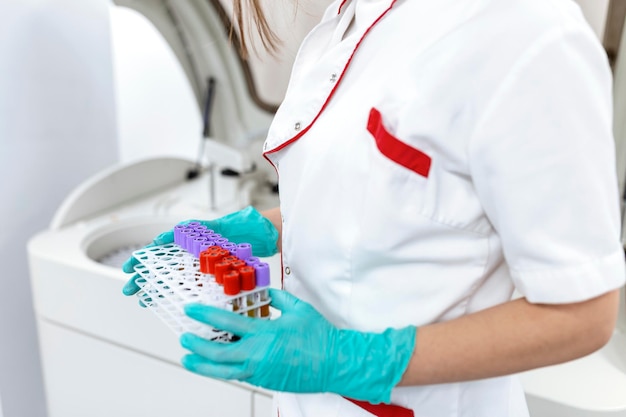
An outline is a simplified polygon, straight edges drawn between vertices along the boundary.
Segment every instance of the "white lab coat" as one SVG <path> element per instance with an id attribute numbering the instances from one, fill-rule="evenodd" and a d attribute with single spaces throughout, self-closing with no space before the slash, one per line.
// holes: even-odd
<path id="1" fill-rule="evenodd" d="M 611 75 L 604 52 L 575 4 L 569 0 L 347 0 L 335 2 L 304 41 L 296 59 L 286 97 L 276 115 L 265 144 L 265 155 L 278 169 L 283 226 L 283 277 L 285 289 L 313 305 L 338 327 L 372 331 L 451 320 L 507 301 L 515 288 L 532 303 L 566 303 L 585 300 L 622 286 L 625 279 L 611 124 Z M 394 389 L 391 402 L 413 410 L 417 417 L 507 417 L 527 415 L 522 389 L 514 376 L 478 381 Z M 278 394 L 276 401 L 281 417 L 372 416 L 336 394 Z"/>

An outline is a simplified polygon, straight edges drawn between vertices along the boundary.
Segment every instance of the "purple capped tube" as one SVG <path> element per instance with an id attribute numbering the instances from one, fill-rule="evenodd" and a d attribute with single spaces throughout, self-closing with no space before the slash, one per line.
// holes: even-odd
<path id="1" fill-rule="evenodd" d="M 217 245 L 221 247 L 224 247 L 225 244 L 230 243 L 228 240 L 228 239 L 221 237 L 223 238 L 212 239 L 215 243 Z"/>
<path id="2" fill-rule="evenodd" d="M 199 226 L 196 226 L 193 228 L 195 232 L 199 233 L 201 234 L 206 232 L 207 228 L 205 225 L 200 224 Z"/>
<path id="3" fill-rule="evenodd" d="M 227 242 L 219 246 L 223 247 L 222 248 L 229 251 L 231 255 L 236 256 L 237 245 L 235 243 L 231 242 Z"/>
<path id="4" fill-rule="evenodd" d="M 256 264 L 261 263 L 261 261 L 258 257 L 250 256 L 252 257 L 245 258 L 244 260 L 248 266 L 253 266 Z"/>
<path id="5" fill-rule="evenodd" d="M 193 232 L 185 234 L 185 240 L 183 248 L 187 251 L 191 253 L 193 253 L 193 243 L 194 239 L 200 236 L 200 234 Z"/>
<path id="6" fill-rule="evenodd" d="M 201 245 L 208 241 L 208 238 L 204 236 L 200 235 L 199 236 L 193 239 L 192 246 L 192 252 L 196 258 L 200 258 L 199 257 L 201 250 Z"/>
<path id="7" fill-rule="evenodd" d="M 209 239 L 214 241 L 218 239 L 222 238 L 222 235 L 218 233 L 211 233 L 206 236 L 209 238 Z"/>
<path id="8" fill-rule="evenodd" d="M 183 239 L 182 235 L 187 228 L 187 225 L 177 224 L 174 228 L 174 243 L 182 247 L 181 243 Z"/>
<path id="9" fill-rule="evenodd" d="M 187 227 L 185 228 L 180 230 L 179 240 L 180 241 L 176 243 L 184 249 L 186 249 L 187 236 L 193 233 L 193 229 Z"/>
<path id="10" fill-rule="evenodd" d="M 255 270 L 256 282 L 256 287 L 268 287 L 270 284 L 270 273 L 269 264 L 261 262 L 253 266 Z M 258 301 L 261 305 L 258 310 L 258 315 L 263 318 L 270 318 L 269 298 L 269 294 L 267 289 L 265 289 L 257 293 Z"/>
<path id="11" fill-rule="evenodd" d="M 261 262 L 254 265 L 253 266 L 255 270 L 256 282 L 256 287 L 265 287 L 270 285 L 270 269 L 268 263 Z"/>
<path id="12" fill-rule="evenodd" d="M 251 257 L 252 257 L 252 247 L 250 243 L 244 243 L 246 242 L 242 243 L 241 243 L 236 246 L 236 256 L 240 259 L 245 260 Z"/>
<path id="13" fill-rule="evenodd" d="M 209 238 L 206 238 L 207 240 L 203 242 L 200 246 L 200 253 L 201 253 L 208 249 L 209 247 L 214 246 L 214 242 L 210 240 L 207 239 Z"/>

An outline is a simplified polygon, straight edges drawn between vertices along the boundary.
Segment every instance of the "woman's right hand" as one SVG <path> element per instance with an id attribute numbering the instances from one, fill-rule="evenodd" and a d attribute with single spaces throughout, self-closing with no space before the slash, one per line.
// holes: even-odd
<path id="1" fill-rule="evenodd" d="M 178 224 L 185 224 L 194 221 L 203 224 L 208 228 L 222 235 L 230 241 L 236 243 L 251 243 L 254 256 L 265 257 L 278 253 L 278 244 L 279 232 L 269 220 L 250 205 L 242 210 L 235 212 L 214 220 L 188 220 Z M 174 242 L 174 233 L 172 229 L 157 236 L 147 247 L 163 245 Z M 139 275 L 135 274 L 123 287 L 123 293 L 128 296 L 136 294 L 140 289 L 135 282 Z M 134 267 L 140 262 L 132 256 L 122 265 L 122 270 L 127 273 L 135 273 Z"/>

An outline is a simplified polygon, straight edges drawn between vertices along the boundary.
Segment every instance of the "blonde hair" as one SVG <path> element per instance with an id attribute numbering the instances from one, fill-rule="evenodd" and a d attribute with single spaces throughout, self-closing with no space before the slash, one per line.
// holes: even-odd
<path id="1" fill-rule="evenodd" d="M 281 41 L 276 34 L 270 27 L 261 5 L 261 0 L 234 0 L 233 3 L 234 4 L 233 11 L 238 33 L 240 52 L 243 58 L 248 58 L 249 50 L 247 39 L 246 32 L 253 23 L 259 36 L 264 49 L 272 54 L 276 52 L 277 48 Z M 231 28 L 231 38 L 233 34 L 234 24 Z M 244 15 L 248 17 L 247 21 L 244 21 Z M 254 44 L 252 48 L 254 51 Z"/>

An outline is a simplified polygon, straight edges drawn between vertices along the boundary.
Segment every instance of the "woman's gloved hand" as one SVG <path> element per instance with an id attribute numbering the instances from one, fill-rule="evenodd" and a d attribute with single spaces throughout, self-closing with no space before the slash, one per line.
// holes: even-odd
<path id="1" fill-rule="evenodd" d="M 205 221 L 199 220 L 188 220 L 180 223 L 185 224 L 194 221 L 202 224 L 227 238 L 234 243 L 241 243 L 246 242 L 252 245 L 254 256 L 264 257 L 274 255 L 277 251 L 278 232 L 269 220 L 264 217 L 251 205 L 244 209 L 214 220 Z M 147 247 L 167 244 L 174 242 L 174 233 L 172 229 L 157 236 Z M 123 286 L 123 294 L 128 295 L 134 295 L 140 289 L 134 281 L 139 277 L 137 273 Z M 138 261 L 132 256 L 122 267 L 123 271 L 127 273 L 133 273 Z"/>
<path id="2" fill-rule="evenodd" d="M 302 393 L 315 393 L 332 392 L 349 398 L 377 403 L 389 403 L 392 389 L 397 385 L 406 369 L 414 349 L 417 328 L 412 326 L 401 329 L 388 329 L 382 333 L 370 333 L 337 329 L 309 304 L 284 291 L 270 289 L 272 305 L 283 312 L 275 321 L 250 318 L 217 308 L 195 304 L 186 305 L 185 312 L 189 317 L 214 327 L 233 333 L 242 339 L 235 342 L 225 343 L 209 341 L 190 333 L 183 334 L 180 339 L 181 345 L 193 353 L 183 357 L 182 363 L 188 370 L 205 376 L 223 379 L 235 379 L 272 390 Z"/>

